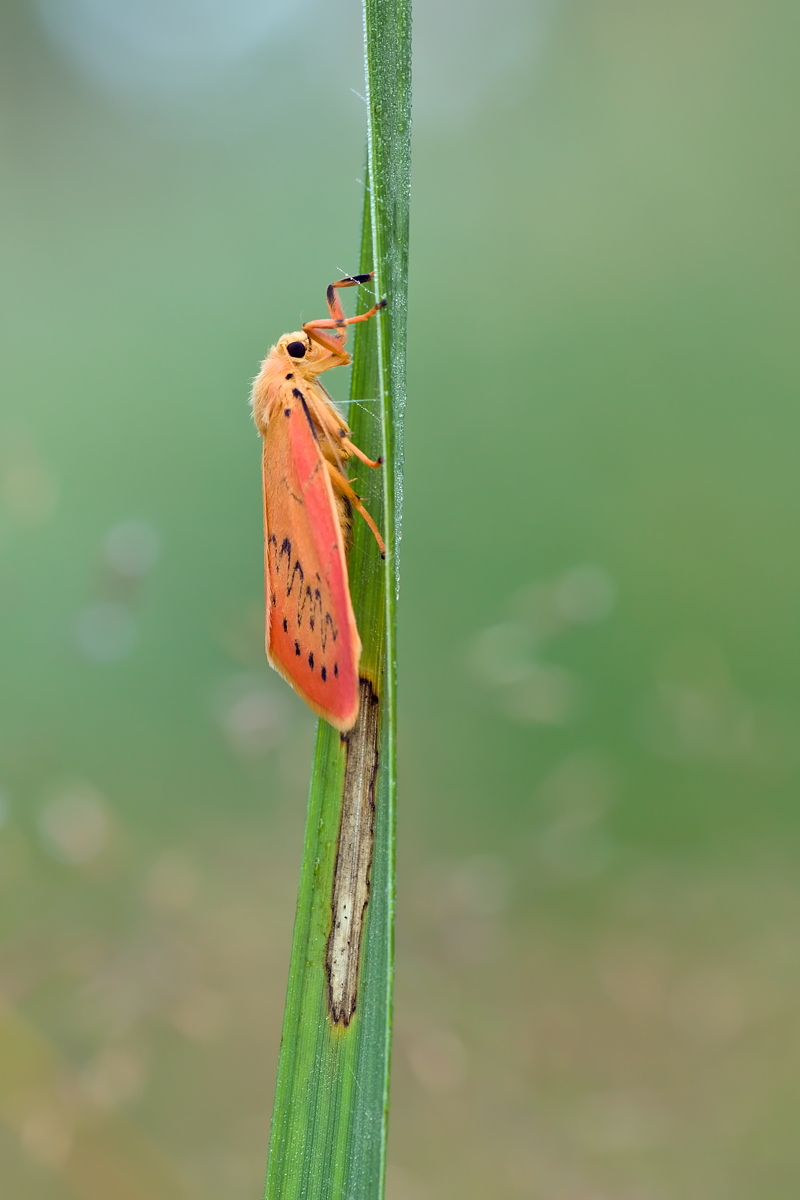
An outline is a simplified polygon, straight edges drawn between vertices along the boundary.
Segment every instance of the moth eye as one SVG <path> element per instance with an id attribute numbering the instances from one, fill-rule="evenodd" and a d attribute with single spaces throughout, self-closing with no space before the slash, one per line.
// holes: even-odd
<path id="1" fill-rule="evenodd" d="M 292 357 L 298 359 L 304 357 L 307 349 L 305 343 L 298 341 L 292 341 L 286 347 L 287 353 Z"/>

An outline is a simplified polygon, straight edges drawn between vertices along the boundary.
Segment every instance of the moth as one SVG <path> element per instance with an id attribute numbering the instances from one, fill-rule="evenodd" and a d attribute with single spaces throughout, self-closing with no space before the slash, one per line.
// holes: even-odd
<path id="1" fill-rule="evenodd" d="M 325 371 L 352 361 L 345 347 L 348 326 L 372 318 L 386 303 L 383 299 L 361 315 L 345 318 L 337 291 L 370 281 L 370 274 L 349 276 L 332 283 L 327 290 L 329 317 L 304 323 L 301 331 L 284 334 L 268 353 L 253 384 L 251 402 L 255 424 L 263 440 L 262 464 L 265 556 L 266 648 L 270 663 L 318 715 L 343 733 L 354 726 L 358 712 L 360 641 L 350 596 L 346 552 L 350 541 L 353 509 L 362 515 L 374 535 L 383 557 L 386 549 L 379 530 L 347 479 L 346 464 L 353 455 L 369 467 L 378 468 L 383 459 L 371 460 L 350 439 L 351 432 L 318 377 Z"/>

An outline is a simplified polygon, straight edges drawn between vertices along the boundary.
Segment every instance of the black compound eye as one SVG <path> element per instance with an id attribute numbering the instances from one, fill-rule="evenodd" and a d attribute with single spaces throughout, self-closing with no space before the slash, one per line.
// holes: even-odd
<path id="1" fill-rule="evenodd" d="M 297 341 L 292 341 L 286 347 L 287 353 L 292 357 L 298 359 L 303 358 L 308 350 L 304 342 Z"/>

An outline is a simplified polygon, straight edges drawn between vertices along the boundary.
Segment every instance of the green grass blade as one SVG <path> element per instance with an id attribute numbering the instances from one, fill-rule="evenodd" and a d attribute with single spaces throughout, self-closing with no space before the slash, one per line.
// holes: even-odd
<path id="1" fill-rule="evenodd" d="M 375 291 L 389 302 L 376 318 L 356 327 L 349 421 L 355 442 L 371 455 L 385 458 L 382 471 L 359 466 L 356 488 L 385 534 L 388 552 L 384 562 L 366 525 L 356 516 L 350 559 L 351 592 L 362 643 L 362 705 L 357 728 L 345 739 L 324 722 L 319 723 L 311 787 L 267 1170 L 266 1200 L 377 1200 L 383 1195 L 386 1150 L 393 969 L 394 847 L 396 773 L 396 688 L 395 617 L 402 480 L 402 417 L 405 401 L 405 349 L 410 158 L 410 0 L 364 0 L 368 122 L 367 173 L 360 271 L 375 270 Z M 353 817 L 363 855 L 353 869 L 360 878 L 371 826 L 373 837 L 354 1009 L 332 997 L 329 968 L 335 878 L 342 879 L 348 858 L 339 834 Z M 362 294 L 360 311 L 372 301 Z"/>

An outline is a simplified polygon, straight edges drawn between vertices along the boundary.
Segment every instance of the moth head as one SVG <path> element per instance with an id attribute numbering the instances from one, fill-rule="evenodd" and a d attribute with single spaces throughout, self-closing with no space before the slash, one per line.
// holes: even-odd
<path id="1" fill-rule="evenodd" d="M 300 378 L 313 378 L 322 370 L 331 365 L 329 351 L 311 338 L 303 331 L 284 334 L 275 347 L 282 367 L 286 367 L 286 372 L 296 372 Z"/>
<path id="2" fill-rule="evenodd" d="M 319 359 L 325 357 L 325 351 L 312 340 L 303 332 L 295 332 L 284 335 L 277 344 L 277 349 L 288 371 L 296 371 L 300 377 L 307 377 L 316 373 L 315 367 Z"/>

